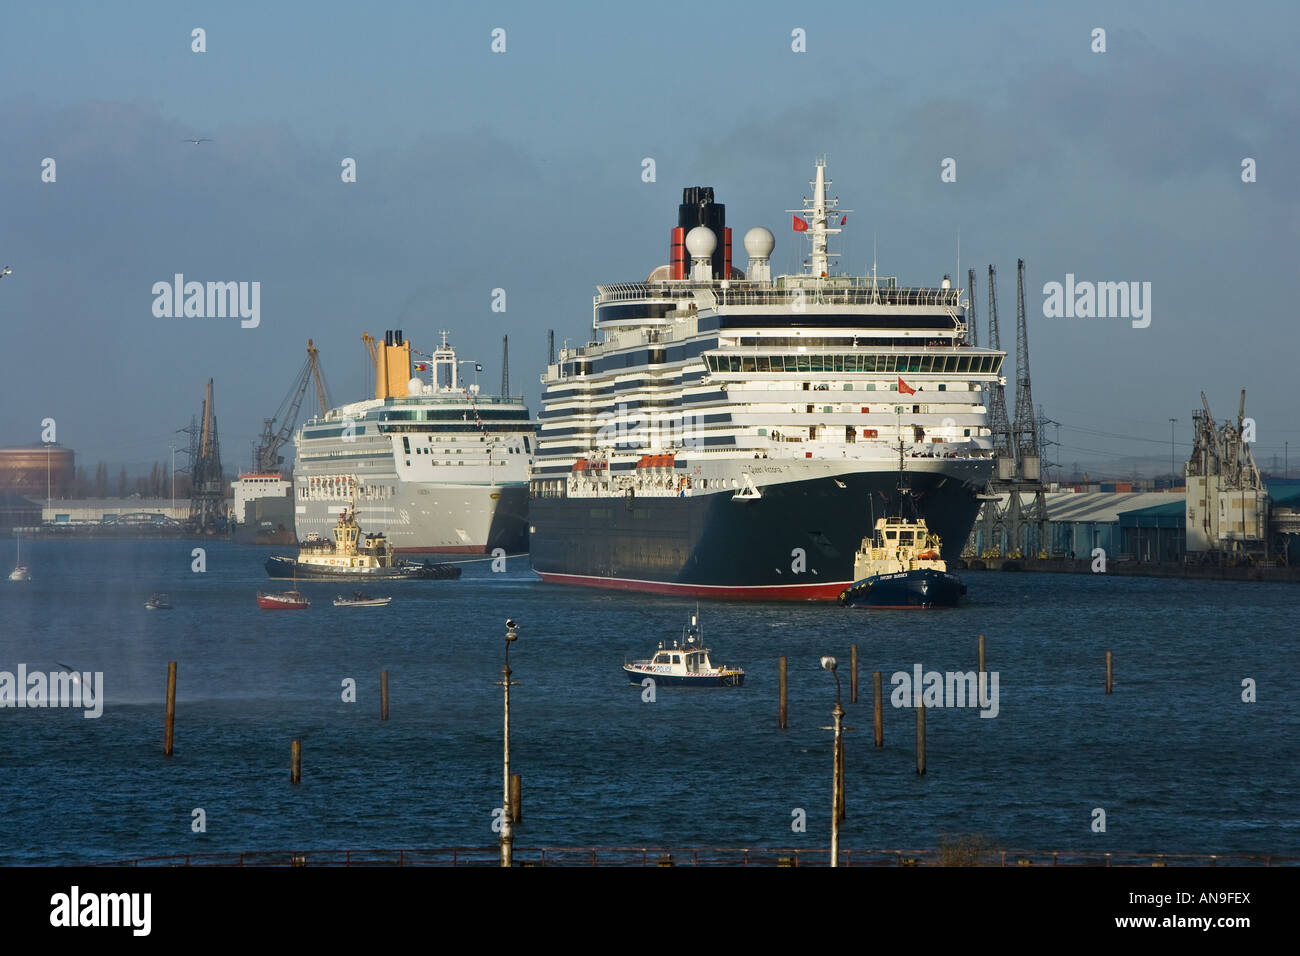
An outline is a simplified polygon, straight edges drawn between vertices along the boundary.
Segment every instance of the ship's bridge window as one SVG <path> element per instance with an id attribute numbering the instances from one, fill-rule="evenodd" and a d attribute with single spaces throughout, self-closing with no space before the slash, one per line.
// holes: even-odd
<path id="1" fill-rule="evenodd" d="M 657 654 L 654 660 L 654 663 L 669 663 L 669 655 L 665 654 Z"/>
<path id="2" fill-rule="evenodd" d="M 891 540 L 895 539 L 898 533 L 894 531 L 886 531 L 885 533 L 887 538 Z"/>
<path id="3" fill-rule="evenodd" d="M 675 653 L 672 657 L 672 664 L 681 664 L 681 656 Z"/>
<path id="4" fill-rule="evenodd" d="M 902 532 L 900 536 L 900 544 L 912 544 L 913 536 L 912 532 Z"/>

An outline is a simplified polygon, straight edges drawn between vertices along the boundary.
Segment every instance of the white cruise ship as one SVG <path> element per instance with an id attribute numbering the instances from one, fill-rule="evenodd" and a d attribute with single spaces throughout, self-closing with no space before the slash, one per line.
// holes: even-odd
<path id="1" fill-rule="evenodd" d="M 732 267 L 731 231 L 710 187 L 687 188 L 671 238 L 669 264 L 653 269 L 645 281 L 598 286 L 593 309 L 594 342 L 563 351 L 545 373 L 537 453 L 530 486 L 530 547 L 533 569 L 546 581 L 708 597 L 833 600 L 853 579 L 854 554 L 876 520 L 897 507 L 900 449 L 912 494 L 929 526 L 944 542 L 944 558 L 955 561 L 974 521 L 994 464 L 986 404 L 989 386 L 999 380 L 1005 352 L 969 346 L 962 293 L 946 278 L 936 287 L 902 288 L 894 278 L 835 274 L 828 244 L 845 220 L 828 194 L 824 159 L 791 226 L 812 241 L 805 274 L 771 276 L 772 232 L 751 228 L 744 238 L 746 271 Z"/>
<path id="2" fill-rule="evenodd" d="M 355 506 L 357 519 L 365 529 L 384 533 L 396 552 L 490 553 L 498 547 L 513 554 L 526 549 L 527 476 L 532 456 L 534 427 L 521 397 L 482 395 L 477 385 L 462 383 L 455 351 L 445 339 L 427 360 L 412 365 L 410 344 L 398 329 L 371 347 L 376 371 L 375 398 L 338 407 L 305 423 L 295 434 L 296 460 L 293 473 L 296 531 L 299 542 L 328 539 L 341 511 Z"/>

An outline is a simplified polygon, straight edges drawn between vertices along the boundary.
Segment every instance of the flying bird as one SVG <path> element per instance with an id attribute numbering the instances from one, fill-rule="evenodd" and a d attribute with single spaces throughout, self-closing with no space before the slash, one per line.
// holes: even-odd
<path id="1" fill-rule="evenodd" d="M 74 683 L 79 685 L 82 681 L 80 673 L 70 666 L 60 662 L 56 662 L 65 672 L 69 672 Z"/>
<path id="2" fill-rule="evenodd" d="M 192 143 L 196 146 L 203 142 L 210 142 L 214 140 L 207 138 L 201 138 L 197 139 L 185 139 L 181 141 L 185 142 Z"/>
<path id="3" fill-rule="evenodd" d="M 12 269 L 7 266 L 0 270 L 0 278 L 12 274 Z"/>

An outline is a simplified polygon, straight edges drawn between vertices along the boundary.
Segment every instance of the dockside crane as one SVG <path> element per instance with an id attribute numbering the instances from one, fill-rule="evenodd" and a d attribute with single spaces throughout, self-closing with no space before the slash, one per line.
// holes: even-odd
<path id="1" fill-rule="evenodd" d="M 370 363 L 367 369 L 367 393 L 373 393 L 376 387 L 376 376 L 378 375 L 379 357 L 375 339 L 367 332 L 363 332 L 362 340 L 369 357 Z"/>
<path id="2" fill-rule="evenodd" d="M 309 384 L 314 382 L 320 415 L 332 407 L 318 357 L 318 352 L 310 338 L 307 344 L 307 357 L 292 386 L 272 418 L 264 419 L 264 427 L 254 453 L 253 469 L 258 474 L 275 474 L 280 472 L 284 459 L 279 453 L 280 449 L 293 433 Z M 276 422 L 282 423 L 277 431 Z"/>

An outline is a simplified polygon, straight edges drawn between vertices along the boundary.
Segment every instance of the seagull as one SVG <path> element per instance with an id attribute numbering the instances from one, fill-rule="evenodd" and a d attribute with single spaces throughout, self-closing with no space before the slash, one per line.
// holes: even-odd
<path id="1" fill-rule="evenodd" d="M 12 273 L 11 267 L 7 266 L 0 270 L 0 279 Z"/>
<path id="2" fill-rule="evenodd" d="M 70 666 L 60 662 L 56 662 L 65 672 L 69 672 L 74 683 L 77 684 L 81 684 L 82 680 L 80 673 Z"/>
<path id="3" fill-rule="evenodd" d="M 196 146 L 203 142 L 212 142 L 213 140 L 206 138 L 201 138 L 197 139 L 186 139 L 181 141 L 185 142 L 192 143 Z"/>

